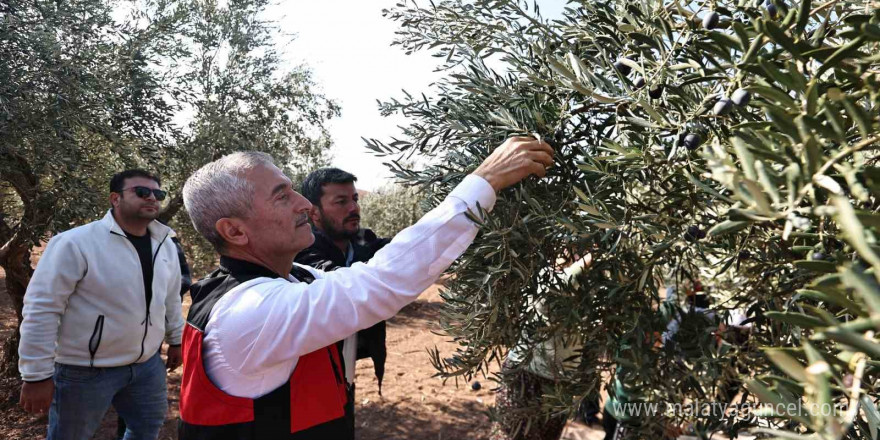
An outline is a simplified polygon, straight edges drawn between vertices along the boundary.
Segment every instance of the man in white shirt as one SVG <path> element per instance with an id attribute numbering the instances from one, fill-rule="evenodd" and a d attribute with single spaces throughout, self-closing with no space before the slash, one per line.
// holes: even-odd
<path id="1" fill-rule="evenodd" d="M 360 263 L 328 273 L 293 264 L 295 254 L 311 245 L 314 239 L 307 217 L 311 204 L 292 189 L 290 180 L 262 153 L 237 153 L 208 164 L 189 178 L 184 189 L 184 202 L 195 227 L 221 254 L 220 268 L 192 288 L 193 303 L 184 334 L 184 371 L 181 387 L 179 438 L 183 439 L 354 439 L 347 420 L 345 380 L 335 342 L 396 314 L 403 306 L 416 299 L 472 242 L 479 227 L 467 217 L 468 210 L 478 216 L 494 206 L 496 192 L 534 174 L 542 177 L 552 161 L 552 149 L 545 143 L 522 137 L 509 139 L 498 148 L 439 205 L 414 225 L 401 232 L 366 264 Z"/>

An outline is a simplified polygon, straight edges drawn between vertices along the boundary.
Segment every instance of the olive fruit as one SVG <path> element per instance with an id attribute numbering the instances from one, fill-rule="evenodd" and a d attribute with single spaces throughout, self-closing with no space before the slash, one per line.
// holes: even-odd
<path id="1" fill-rule="evenodd" d="M 771 18 L 775 18 L 778 12 L 778 9 L 776 5 L 768 1 L 765 5 L 765 8 Z"/>
<path id="2" fill-rule="evenodd" d="M 644 78 L 640 76 L 634 81 L 634 85 L 635 89 L 640 89 L 645 86 L 646 82 Z"/>
<path id="3" fill-rule="evenodd" d="M 739 252 L 738 257 L 739 260 L 747 260 L 751 258 L 751 252 L 747 250 L 743 250 Z"/>
<path id="4" fill-rule="evenodd" d="M 474 391 L 478 391 L 481 389 L 481 385 L 480 382 L 476 381 L 474 381 L 471 386 L 472 390 Z"/>
<path id="5" fill-rule="evenodd" d="M 741 88 L 736 90 L 733 94 L 731 98 L 732 102 L 738 106 L 743 107 L 747 106 L 750 103 L 751 95 L 749 91 Z"/>
<path id="6" fill-rule="evenodd" d="M 690 225 L 684 235 L 684 239 L 689 242 L 694 242 L 699 240 L 705 237 L 705 232 L 699 226 L 695 225 Z"/>
<path id="7" fill-rule="evenodd" d="M 710 30 L 715 28 L 719 21 L 719 15 L 716 11 L 712 11 L 705 16 L 702 22 L 703 27 Z"/>
<path id="8" fill-rule="evenodd" d="M 684 136 L 682 143 L 688 150 L 693 150 L 697 148 L 701 145 L 702 141 L 701 136 L 697 133 L 689 133 Z"/>
<path id="9" fill-rule="evenodd" d="M 661 84 L 649 90 L 649 97 L 652 99 L 658 99 L 662 96 L 664 88 L 665 87 Z"/>
<path id="10" fill-rule="evenodd" d="M 826 259 L 826 255 L 824 253 L 820 252 L 816 251 L 818 252 L 814 252 L 811 257 L 812 260 L 822 261 Z"/>
<path id="11" fill-rule="evenodd" d="M 626 76 L 631 72 L 632 68 L 622 60 L 630 61 L 625 58 L 620 58 L 612 65 L 621 75 Z"/>
<path id="12" fill-rule="evenodd" d="M 716 115 L 724 115 L 729 114 L 733 107 L 733 103 L 728 97 L 723 97 L 717 101 L 713 108 L 713 113 Z"/>

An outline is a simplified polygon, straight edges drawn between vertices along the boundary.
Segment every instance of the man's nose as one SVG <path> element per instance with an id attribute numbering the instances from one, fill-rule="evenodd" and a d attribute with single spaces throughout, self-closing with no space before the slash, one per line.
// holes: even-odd
<path id="1" fill-rule="evenodd" d="M 294 208 L 295 212 L 307 212 L 311 210 L 312 206 L 311 202 L 303 196 L 297 192 L 294 192 L 297 203 L 294 204 Z"/>

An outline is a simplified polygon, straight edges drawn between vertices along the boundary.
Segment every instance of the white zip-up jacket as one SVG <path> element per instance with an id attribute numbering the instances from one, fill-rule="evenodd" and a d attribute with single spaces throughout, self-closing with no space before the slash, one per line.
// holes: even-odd
<path id="1" fill-rule="evenodd" d="M 152 302 L 147 306 L 141 266 L 137 251 L 109 211 L 103 219 L 58 234 L 50 240 L 38 264 L 25 294 L 19 351 L 19 368 L 23 381 L 38 381 L 52 377 L 55 363 L 80 366 L 112 367 L 147 361 L 159 349 L 164 339 L 171 345 L 180 344 L 184 322 L 180 297 L 181 275 L 176 248 L 171 238 L 174 234 L 171 229 L 156 221 L 149 224 L 153 255 Z"/>

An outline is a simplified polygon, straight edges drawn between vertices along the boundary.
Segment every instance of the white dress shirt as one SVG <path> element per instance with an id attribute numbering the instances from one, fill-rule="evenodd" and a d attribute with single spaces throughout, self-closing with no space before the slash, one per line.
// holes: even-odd
<path id="1" fill-rule="evenodd" d="M 309 285 L 292 279 L 257 278 L 228 291 L 214 306 L 205 329 L 203 354 L 207 374 L 217 387 L 233 396 L 256 398 L 271 392 L 288 380 L 301 356 L 327 346 L 393 316 L 403 307 L 414 300 L 440 276 L 471 244 L 479 227 L 465 215 L 468 210 L 478 215 L 477 204 L 487 212 L 494 206 L 496 195 L 487 181 L 475 175 L 468 175 L 439 206 L 428 213 L 414 225 L 402 231 L 367 263 L 358 263 L 326 273 L 306 266 L 299 266 L 313 273 L 316 280 Z"/>
<path id="2" fill-rule="evenodd" d="M 345 369 L 344 373 L 347 383 L 351 384 L 355 384 L 355 369 L 357 358 L 357 345 L 358 335 L 356 333 L 349 336 L 344 339 L 342 353 Z M 350 267 L 354 258 L 354 249 L 349 241 L 346 257 L 345 267 Z"/>

